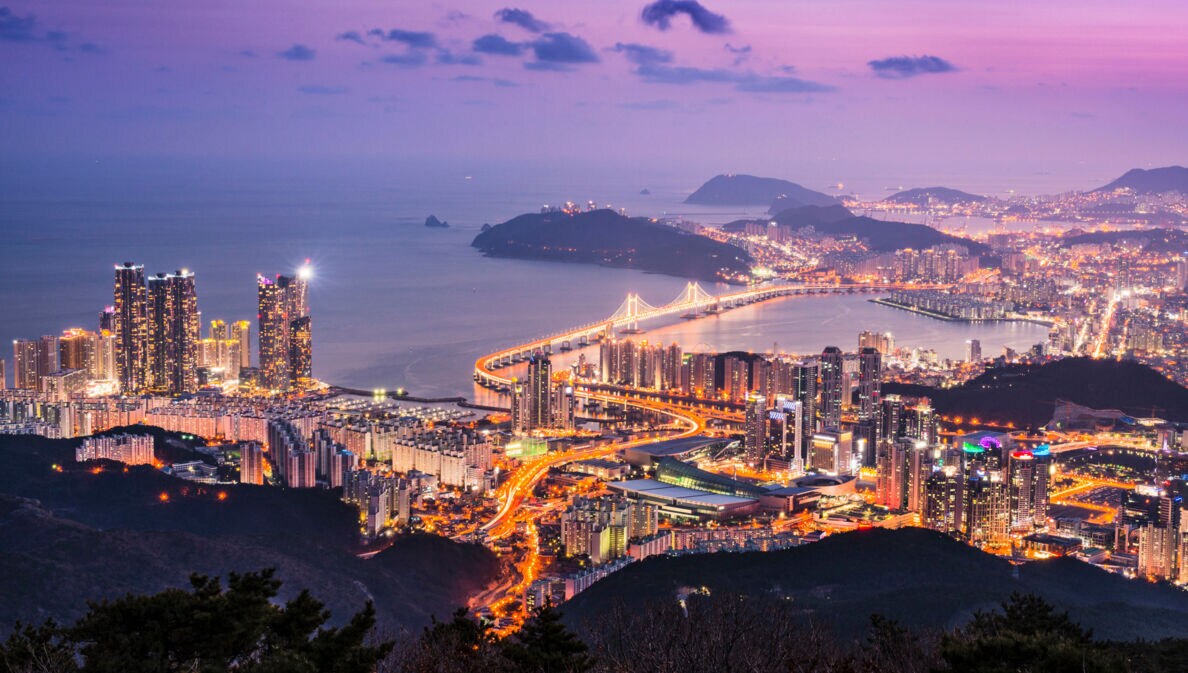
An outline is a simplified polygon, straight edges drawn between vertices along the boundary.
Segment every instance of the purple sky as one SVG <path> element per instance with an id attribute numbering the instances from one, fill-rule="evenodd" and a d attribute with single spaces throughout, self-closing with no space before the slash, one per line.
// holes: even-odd
<path id="1" fill-rule="evenodd" d="M 37 154 L 88 157 L 161 155 L 314 159 L 322 157 L 433 157 L 469 161 L 553 159 L 631 164 L 695 174 L 742 170 L 804 180 L 830 171 L 943 176 L 955 167 L 996 175 L 1059 172 L 1110 179 L 1126 168 L 1188 162 L 1188 135 L 1182 126 L 1188 98 L 1188 6 L 1183 0 L 1051 0 L 1037 1 L 893 0 L 662 0 L 645 11 L 645 0 L 458 1 L 144 0 L 0 0 L 0 143 L 9 159 Z"/>

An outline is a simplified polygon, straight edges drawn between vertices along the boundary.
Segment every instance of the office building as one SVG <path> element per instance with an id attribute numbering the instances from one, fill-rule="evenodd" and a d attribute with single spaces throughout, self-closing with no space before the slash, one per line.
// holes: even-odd
<path id="1" fill-rule="evenodd" d="M 853 438 L 852 433 L 848 431 L 838 431 L 824 430 L 813 435 L 810 446 L 808 469 L 814 470 L 837 476 L 850 475 L 854 473 Z"/>

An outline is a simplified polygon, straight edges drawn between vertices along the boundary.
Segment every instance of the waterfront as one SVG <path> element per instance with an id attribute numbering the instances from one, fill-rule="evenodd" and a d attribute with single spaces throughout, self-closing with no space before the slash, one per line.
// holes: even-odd
<path id="1" fill-rule="evenodd" d="M 593 197 L 627 207 L 629 214 L 685 213 L 692 219 L 715 224 L 743 215 L 738 208 L 708 209 L 679 203 L 689 186 L 675 180 L 665 185 L 636 175 L 615 176 L 579 190 L 573 177 L 507 176 L 476 171 L 471 181 L 457 170 L 379 173 L 328 182 L 308 175 L 275 175 L 272 179 L 188 170 L 93 174 L 80 170 L 77 181 L 55 190 L 36 176 L 7 175 L 0 196 L 0 226 L 9 233 L 0 260 L 10 277 L 28 279 L 19 289 L 13 283 L 0 288 L 0 340 L 59 333 L 65 326 L 95 327 L 98 311 L 111 301 L 111 264 L 128 260 L 145 264 L 147 273 L 185 268 L 195 271 L 202 319 L 251 319 L 256 314 L 255 273 L 290 272 L 308 256 L 317 273 L 310 289 L 315 344 L 314 372 L 323 381 L 359 388 L 405 388 L 421 396 L 475 395 L 471 385 L 472 360 L 488 350 L 610 315 L 630 291 L 657 305 L 669 301 L 684 287 L 685 279 L 593 266 L 484 258 L 468 245 L 481 226 L 569 198 Z M 1043 339 L 1043 328 L 1019 326 L 954 326 L 868 304 L 863 296 L 784 300 L 734 311 L 720 317 L 654 329 L 645 338 L 680 341 L 689 350 L 744 348 L 766 351 L 777 341 L 783 351 L 816 352 L 829 343 L 850 347 L 861 329 L 892 331 L 902 345 L 934 347 L 944 358 L 961 356 L 966 338 L 980 338 L 988 352 L 1004 344 L 1023 348 Z M 450 221 L 450 229 L 428 229 L 421 224 L 429 213 Z M 651 197 L 637 194 L 641 183 L 651 187 Z M 706 286 L 714 294 L 729 288 Z"/>

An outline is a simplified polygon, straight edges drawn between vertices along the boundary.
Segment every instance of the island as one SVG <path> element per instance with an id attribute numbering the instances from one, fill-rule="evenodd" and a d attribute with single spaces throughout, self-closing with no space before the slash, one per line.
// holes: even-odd
<path id="1" fill-rule="evenodd" d="M 884 201 L 889 203 L 922 207 L 938 204 L 951 206 L 960 204 L 983 203 L 989 200 L 986 196 L 978 195 L 946 187 L 927 187 L 925 188 L 916 188 L 902 191 L 887 197 Z"/>
<path id="2" fill-rule="evenodd" d="M 1132 169 L 1113 181 L 1092 191 L 1097 192 L 1110 192 L 1120 189 L 1128 189 L 1138 194 L 1159 194 L 1169 192 L 1179 192 L 1188 195 L 1188 168 L 1180 166 L 1169 166 L 1152 169 Z"/>
<path id="3" fill-rule="evenodd" d="M 443 220 L 439 220 L 436 216 L 431 214 L 426 219 L 424 225 L 425 227 L 436 228 L 449 228 L 449 223 Z"/>
<path id="4" fill-rule="evenodd" d="M 741 283 L 749 279 L 753 260 L 749 254 L 740 248 L 687 232 L 641 217 L 627 217 L 608 209 L 585 211 L 566 211 L 556 210 L 522 215 L 482 231 L 471 244 L 489 257 L 528 259 L 593 264 L 632 269 L 709 281 Z"/>
<path id="5" fill-rule="evenodd" d="M 775 203 L 780 203 L 782 208 L 806 205 L 825 206 L 836 204 L 837 200 L 832 196 L 806 188 L 796 183 L 780 179 L 738 174 L 725 174 L 716 176 L 705 183 L 684 200 L 686 204 L 722 206 L 767 206 L 776 207 Z"/>

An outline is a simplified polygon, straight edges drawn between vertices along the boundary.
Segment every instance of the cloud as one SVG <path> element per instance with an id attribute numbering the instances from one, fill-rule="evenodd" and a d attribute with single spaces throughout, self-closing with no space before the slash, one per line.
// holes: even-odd
<path id="1" fill-rule="evenodd" d="M 381 57 L 381 62 L 405 67 L 414 67 L 426 64 L 427 58 L 423 51 L 415 50 L 400 54 L 391 54 Z"/>
<path id="2" fill-rule="evenodd" d="M 244 49 L 239 52 L 239 56 L 246 58 L 255 58 L 259 55 L 253 50 L 249 49 Z"/>
<path id="3" fill-rule="evenodd" d="M 673 59 L 673 52 L 645 45 L 634 43 L 616 43 L 612 51 L 623 54 L 628 61 L 637 65 L 670 63 Z"/>
<path id="4" fill-rule="evenodd" d="M 59 51 L 71 51 L 68 34 L 60 30 L 47 30 L 43 32 L 35 15 L 18 16 L 12 9 L 6 6 L 0 6 L 0 42 L 5 42 L 48 45 Z M 93 43 L 87 42 L 77 45 L 77 51 L 86 54 L 97 54 L 106 53 L 106 50 Z"/>
<path id="5" fill-rule="evenodd" d="M 316 51 L 313 49 L 301 44 L 294 44 L 288 49 L 277 53 L 277 57 L 292 61 L 309 61 L 315 58 Z"/>
<path id="6" fill-rule="evenodd" d="M 433 33 L 418 31 L 410 31 L 399 29 L 391 29 L 385 35 L 382 31 L 378 31 L 382 38 L 388 41 L 392 41 L 405 44 L 412 48 L 425 49 L 436 47 L 437 43 L 436 37 Z M 373 30 L 368 34 L 376 34 L 378 30 Z"/>
<path id="7" fill-rule="evenodd" d="M 42 39 L 37 30 L 37 22 L 34 15 L 18 16 L 8 7 L 0 7 L 0 41 L 19 42 L 36 42 Z"/>
<path id="8" fill-rule="evenodd" d="M 347 88 L 339 86 L 317 85 L 306 85 L 298 87 L 298 92 L 311 95 L 325 96 L 340 95 L 348 92 Z"/>
<path id="9" fill-rule="evenodd" d="M 451 81 L 458 82 L 477 83 L 486 82 L 498 87 L 516 87 L 519 85 L 512 81 L 500 78 L 490 78 L 481 76 L 469 75 L 461 75 L 453 78 Z"/>
<path id="10" fill-rule="evenodd" d="M 473 41 L 472 47 L 475 52 L 494 55 L 517 56 L 523 53 L 528 46 L 522 43 L 512 42 L 497 34 L 487 34 L 478 38 Z"/>
<path id="11" fill-rule="evenodd" d="M 835 90 L 832 86 L 788 76 L 754 76 L 740 79 L 735 87 L 738 91 L 762 93 L 821 93 Z"/>
<path id="12" fill-rule="evenodd" d="M 501 22 L 516 25 L 530 32 L 537 33 L 542 33 L 550 28 L 549 24 L 538 19 L 532 15 L 529 11 L 516 8 L 504 8 L 494 12 L 494 18 Z"/>
<path id="13" fill-rule="evenodd" d="M 753 48 L 749 45 L 745 45 L 736 47 L 727 42 L 724 47 L 726 51 L 734 55 L 733 65 L 738 66 L 747 60 L 750 56 Z"/>
<path id="14" fill-rule="evenodd" d="M 641 13 L 641 19 L 646 24 L 654 26 L 662 31 L 670 28 L 672 18 L 679 14 L 687 15 L 696 29 L 704 33 L 713 34 L 723 34 L 731 32 L 729 22 L 725 16 L 711 12 L 695 0 L 657 0 L 644 7 Z"/>
<path id="15" fill-rule="evenodd" d="M 479 65 L 482 61 L 478 55 L 474 54 L 456 54 L 446 49 L 440 49 L 437 54 L 436 59 L 437 63 L 443 65 Z"/>
<path id="16" fill-rule="evenodd" d="M 905 79 L 927 74 L 938 74 L 952 72 L 958 70 L 953 64 L 939 57 L 927 55 L 919 56 L 897 56 L 869 61 L 867 64 L 878 77 L 888 79 Z"/>
<path id="17" fill-rule="evenodd" d="M 754 93 L 822 93 L 835 90 L 832 86 L 795 77 L 762 75 L 752 72 L 743 72 L 727 69 L 706 69 L 683 66 L 672 66 L 648 64 L 636 68 L 636 74 L 644 80 L 651 83 L 682 85 L 709 83 L 730 84 L 738 91 Z"/>
<path id="18" fill-rule="evenodd" d="M 355 42 L 361 45 L 365 44 L 364 37 L 357 31 L 351 30 L 338 34 L 335 39 L 341 41 L 350 41 Z"/>
<path id="19" fill-rule="evenodd" d="M 525 64 L 528 68 L 550 70 L 572 64 L 593 63 L 600 60 L 597 54 L 587 41 L 577 36 L 563 32 L 546 33 L 530 44 L 537 62 Z"/>

